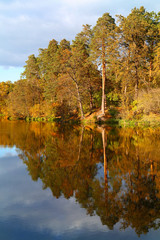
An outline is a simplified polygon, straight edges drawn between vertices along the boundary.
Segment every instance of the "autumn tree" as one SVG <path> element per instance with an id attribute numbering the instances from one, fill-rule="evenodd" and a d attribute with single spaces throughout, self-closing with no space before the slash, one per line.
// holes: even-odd
<path id="1" fill-rule="evenodd" d="M 35 93 L 37 89 L 29 82 L 23 79 L 16 82 L 13 91 L 9 94 L 8 99 L 8 112 L 9 116 L 14 116 L 20 118 L 30 117 L 30 111 L 31 107 L 33 107 L 36 102 L 35 101 Z M 38 102 L 38 97 L 36 97 L 36 98 Z"/>
<path id="2" fill-rule="evenodd" d="M 84 68 L 86 61 L 87 57 L 88 59 L 88 54 L 87 49 L 85 44 L 81 39 L 77 37 L 73 42 L 71 46 L 71 49 L 68 53 L 68 51 L 63 51 L 63 63 L 61 67 L 63 68 L 61 77 L 64 79 L 66 79 L 67 82 L 70 82 L 70 86 L 71 86 L 73 90 L 72 91 L 73 95 L 77 98 L 82 120 L 84 117 L 83 100 L 82 96 L 85 92 L 85 85 L 84 83 L 85 79 L 84 74 L 85 76 Z M 74 90 L 75 88 L 75 92 Z"/>
<path id="3" fill-rule="evenodd" d="M 1 82 L 0 85 L 0 114 L 5 115 L 7 115 L 7 101 L 9 93 L 12 92 L 13 88 L 14 88 L 14 84 L 9 81 L 5 82 Z"/>
<path id="4" fill-rule="evenodd" d="M 160 42 L 159 42 L 155 49 L 155 53 L 154 51 L 155 54 L 153 62 L 153 68 L 154 84 L 158 87 L 160 87 Z"/>

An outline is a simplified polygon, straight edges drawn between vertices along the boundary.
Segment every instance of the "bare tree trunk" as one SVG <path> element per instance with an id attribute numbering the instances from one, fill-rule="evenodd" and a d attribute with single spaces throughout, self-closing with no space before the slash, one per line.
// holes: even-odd
<path id="1" fill-rule="evenodd" d="M 79 90 L 79 85 L 78 87 L 77 81 L 74 81 L 76 86 L 78 99 L 80 109 L 81 113 L 81 118 L 84 119 L 84 115 L 82 103 Z"/>

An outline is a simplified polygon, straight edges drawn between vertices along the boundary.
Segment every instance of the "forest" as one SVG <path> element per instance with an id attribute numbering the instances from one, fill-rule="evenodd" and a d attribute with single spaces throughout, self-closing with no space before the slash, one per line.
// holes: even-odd
<path id="1" fill-rule="evenodd" d="M 0 83 L 0 115 L 10 119 L 40 119 L 49 121 L 55 119 L 63 121 L 79 119 L 82 120 L 97 112 L 101 116 L 108 116 L 115 111 L 118 119 L 147 119 L 158 118 L 160 115 L 160 12 L 149 12 L 143 7 L 132 9 L 128 16 L 117 15 L 115 20 L 109 13 L 104 13 L 102 17 L 98 18 L 96 25 L 93 27 L 87 24 L 82 26 L 82 31 L 76 35 L 74 40 L 70 41 L 63 39 L 59 42 L 53 38 L 49 43 L 47 48 L 40 48 L 38 56 L 32 55 L 28 56 L 24 70 L 19 80 L 13 83 L 9 81 Z"/>

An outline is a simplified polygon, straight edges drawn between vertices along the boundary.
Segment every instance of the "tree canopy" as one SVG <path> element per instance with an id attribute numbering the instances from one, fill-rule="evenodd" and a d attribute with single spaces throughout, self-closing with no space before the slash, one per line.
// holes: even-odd
<path id="1" fill-rule="evenodd" d="M 47 48 L 43 49 L 39 49 L 39 54 L 37 57 L 33 54 L 29 56 L 25 66 L 20 80 L 14 83 L 7 94 L 0 92 L 2 105 L 0 113 L 10 117 L 16 116 L 21 118 L 31 117 L 44 117 L 48 119 L 52 117 L 64 119 L 79 118 L 84 119 L 85 115 L 101 109 L 102 116 L 112 106 L 119 107 L 121 117 L 129 118 L 134 116 L 139 117 L 146 112 L 145 105 L 146 100 L 145 95 L 151 101 L 156 102 L 156 113 L 160 113 L 160 108 L 152 93 L 153 92 L 159 93 L 160 77 L 160 67 L 159 63 L 160 53 L 160 13 L 150 12 L 146 11 L 144 7 L 132 9 L 130 14 L 126 17 L 119 15 L 115 19 L 108 13 L 104 13 L 102 17 L 98 18 L 96 25 L 93 27 L 87 24 L 82 26 L 82 31 L 76 35 L 74 40 L 71 43 L 64 38 L 58 43 L 54 38 L 50 41 Z M 5 84 L 1 83 L 3 89 Z"/>

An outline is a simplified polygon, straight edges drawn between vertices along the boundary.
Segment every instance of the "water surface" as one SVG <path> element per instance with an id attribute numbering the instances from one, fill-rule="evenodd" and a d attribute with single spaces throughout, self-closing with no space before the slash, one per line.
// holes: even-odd
<path id="1" fill-rule="evenodd" d="M 57 239 L 63 239 L 67 240 L 72 239 L 112 239 L 116 240 L 123 239 L 139 239 L 154 240 L 160 239 L 160 129 L 153 129 L 109 128 L 111 127 L 93 129 L 86 127 L 56 126 L 55 124 L 15 122 L 0 121 L 0 128 L 0 238 L 5 240 L 36 239 L 44 240 Z"/>

